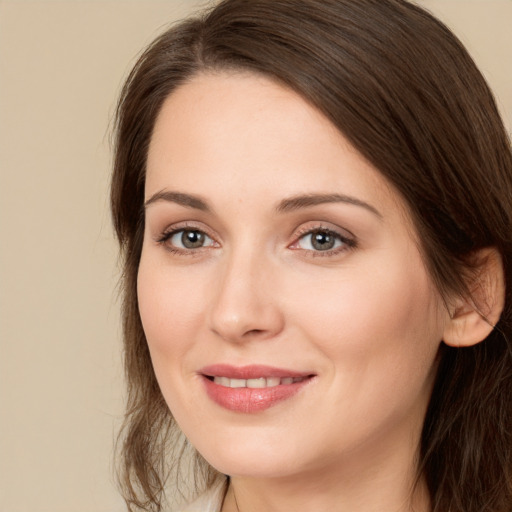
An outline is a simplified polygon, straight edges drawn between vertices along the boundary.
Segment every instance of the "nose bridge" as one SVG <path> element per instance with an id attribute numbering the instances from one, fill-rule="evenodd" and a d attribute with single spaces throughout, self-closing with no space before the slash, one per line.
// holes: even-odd
<path id="1" fill-rule="evenodd" d="M 232 341 L 240 341 L 254 337 L 263 338 L 272 337 L 282 329 L 283 317 L 270 284 L 275 273 L 273 267 L 271 259 L 254 250 L 254 244 L 242 244 L 229 252 L 214 281 L 215 290 L 213 302 L 211 306 L 211 329 L 218 335 L 225 339 Z"/>

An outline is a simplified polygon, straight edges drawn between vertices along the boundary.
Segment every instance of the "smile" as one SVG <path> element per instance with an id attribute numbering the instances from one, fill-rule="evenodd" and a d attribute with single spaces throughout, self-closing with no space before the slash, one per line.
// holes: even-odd
<path id="1" fill-rule="evenodd" d="M 217 376 L 212 379 L 215 384 L 230 388 L 247 388 L 258 389 L 275 387 L 281 385 L 289 385 L 294 383 L 301 382 L 308 377 L 284 377 L 286 378 L 273 377 L 265 378 L 263 377 L 251 379 L 232 379 L 225 377 L 217 377 Z"/>
<path id="2" fill-rule="evenodd" d="M 279 403 L 290 399 L 315 379 L 316 375 L 305 372 L 301 372 L 258 365 L 235 367 L 228 365 L 215 365 L 203 368 L 200 372 L 207 396 L 215 403 L 225 409 L 240 413 L 255 413 L 263 411 Z"/>

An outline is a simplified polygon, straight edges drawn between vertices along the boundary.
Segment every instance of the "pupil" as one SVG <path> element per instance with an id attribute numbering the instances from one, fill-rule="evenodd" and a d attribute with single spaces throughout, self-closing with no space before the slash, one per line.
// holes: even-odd
<path id="1" fill-rule="evenodd" d="M 312 244 L 315 249 L 320 250 L 328 250 L 334 248 L 335 240 L 333 236 L 327 232 L 315 232 L 312 237 Z"/>
<path id="2" fill-rule="evenodd" d="M 202 247 L 204 243 L 204 234 L 198 231 L 184 231 L 182 235 L 182 242 L 184 247 L 190 249 L 195 248 Z"/>

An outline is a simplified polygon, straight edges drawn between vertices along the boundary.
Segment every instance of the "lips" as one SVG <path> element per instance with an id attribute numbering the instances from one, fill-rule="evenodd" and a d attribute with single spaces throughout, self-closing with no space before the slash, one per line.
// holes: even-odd
<path id="1" fill-rule="evenodd" d="M 281 378 L 277 377 L 245 379 L 231 379 L 227 377 L 219 377 L 217 376 L 212 379 L 214 383 L 225 387 L 234 388 L 250 388 L 257 389 L 268 388 L 283 385 L 288 385 L 293 383 L 300 382 L 308 377 L 300 377 L 296 378 L 288 377 Z"/>
<path id="2" fill-rule="evenodd" d="M 215 403 L 228 410 L 245 413 L 253 413 L 265 410 L 278 403 L 293 397 L 297 393 L 313 379 L 314 374 L 306 372 L 300 372 L 284 369 L 258 365 L 235 367 L 228 365 L 212 365 L 200 370 L 207 394 Z"/>

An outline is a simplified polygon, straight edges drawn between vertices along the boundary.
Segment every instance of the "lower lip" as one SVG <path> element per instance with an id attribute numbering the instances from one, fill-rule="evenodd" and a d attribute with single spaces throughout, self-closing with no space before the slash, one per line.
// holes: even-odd
<path id="1" fill-rule="evenodd" d="M 203 379 L 209 398 L 222 407 L 231 411 L 245 413 L 253 413 L 263 411 L 279 403 L 292 397 L 311 381 L 311 377 L 307 378 L 302 381 L 290 384 L 281 384 L 277 386 L 264 388 L 233 388 L 222 386 L 203 376 Z"/>

